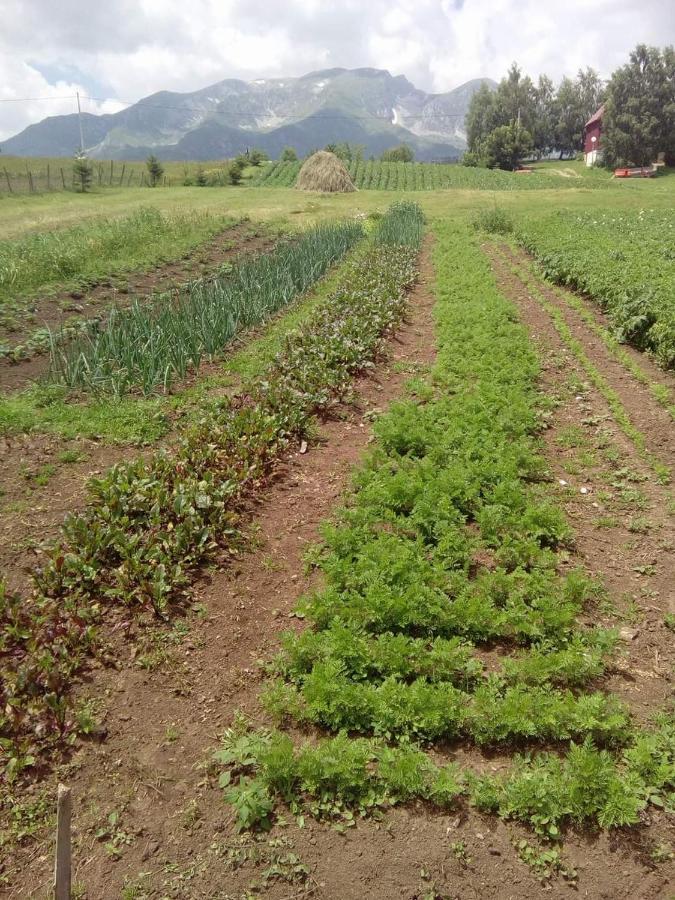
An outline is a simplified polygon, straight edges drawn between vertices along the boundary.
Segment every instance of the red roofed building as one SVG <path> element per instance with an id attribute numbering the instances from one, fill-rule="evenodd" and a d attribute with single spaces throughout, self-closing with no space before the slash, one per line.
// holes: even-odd
<path id="1" fill-rule="evenodd" d="M 584 127 L 584 157 L 586 165 L 590 167 L 601 158 L 602 153 L 600 144 L 601 144 L 602 121 L 604 110 L 603 104 L 586 123 Z"/>

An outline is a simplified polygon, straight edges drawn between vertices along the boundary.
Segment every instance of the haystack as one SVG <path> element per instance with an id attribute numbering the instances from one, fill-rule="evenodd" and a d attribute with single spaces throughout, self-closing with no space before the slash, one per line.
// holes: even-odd
<path id="1" fill-rule="evenodd" d="M 305 161 L 299 173 L 295 186 L 298 190 L 328 192 L 352 192 L 356 190 L 349 173 L 342 162 L 335 154 L 325 151 L 318 151 Z"/>

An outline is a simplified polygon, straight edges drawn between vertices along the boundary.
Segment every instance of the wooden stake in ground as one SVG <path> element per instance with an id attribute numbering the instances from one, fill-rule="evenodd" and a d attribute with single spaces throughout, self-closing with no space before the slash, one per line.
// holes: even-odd
<path id="1" fill-rule="evenodd" d="M 69 788 L 59 783 L 57 797 L 57 826 L 55 856 L 54 887 L 54 900 L 70 900 L 71 892 L 71 793 Z"/>

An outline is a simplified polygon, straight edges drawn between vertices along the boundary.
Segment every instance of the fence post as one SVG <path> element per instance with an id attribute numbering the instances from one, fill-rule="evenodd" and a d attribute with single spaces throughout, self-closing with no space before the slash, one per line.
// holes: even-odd
<path id="1" fill-rule="evenodd" d="M 54 876 L 54 900 L 71 900 L 71 820 L 72 806 L 70 789 L 59 783 L 57 795 L 57 823 Z"/>
<path id="2" fill-rule="evenodd" d="M 102 184 L 102 176 L 103 172 L 102 165 L 98 164 L 97 168 L 98 172 L 98 183 L 100 187 Z"/>
<path id="3" fill-rule="evenodd" d="M 34 192 L 34 185 L 31 171 L 27 170 L 28 175 L 29 187 L 30 192 Z"/>
<path id="4" fill-rule="evenodd" d="M 11 183 L 10 176 L 5 166 L 4 171 L 4 172 L 6 179 L 9 193 L 13 193 L 13 189 Z"/>
<path id="5" fill-rule="evenodd" d="M 63 168 L 60 168 L 61 178 L 62 179 L 63 189 L 66 190 L 66 183 Z"/>
<path id="6" fill-rule="evenodd" d="M 122 170 L 119 182 L 119 186 L 122 186 L 124 178 L 126 165 L 127 164 L 123 163 Z"/>
<path id="7" fill-rule="evenodd" d="M 133 168 L 130 172 L 129 177 L 127 182 L 127 186 L 130 186 L 134 173 Z"/>
<path id="8" fill-rule="evenodd" d="M 114 162 L 112 159 L 110 162 L 110 176 L 109 183 L 112 187 L 113 180 Z"/>

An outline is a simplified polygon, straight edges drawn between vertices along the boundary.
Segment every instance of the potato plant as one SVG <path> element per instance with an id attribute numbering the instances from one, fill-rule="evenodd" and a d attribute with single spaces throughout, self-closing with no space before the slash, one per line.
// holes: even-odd
<path id="1" fill-rule="evenodd" d="M 580 213 L 560 212 L 543 220 L 530 222 L 519 229 L 518 236 L 524 247 L 536 257 L 545 275 L 553 281 L 580 291 L 595 300 L 608 314 L 616 337 L 641 349 L 651 351 L 665 368 L 675 368 L 675 223 L 675 217 L 669 212 L 649 210 L 607 213 L 597 210 Z"/>

